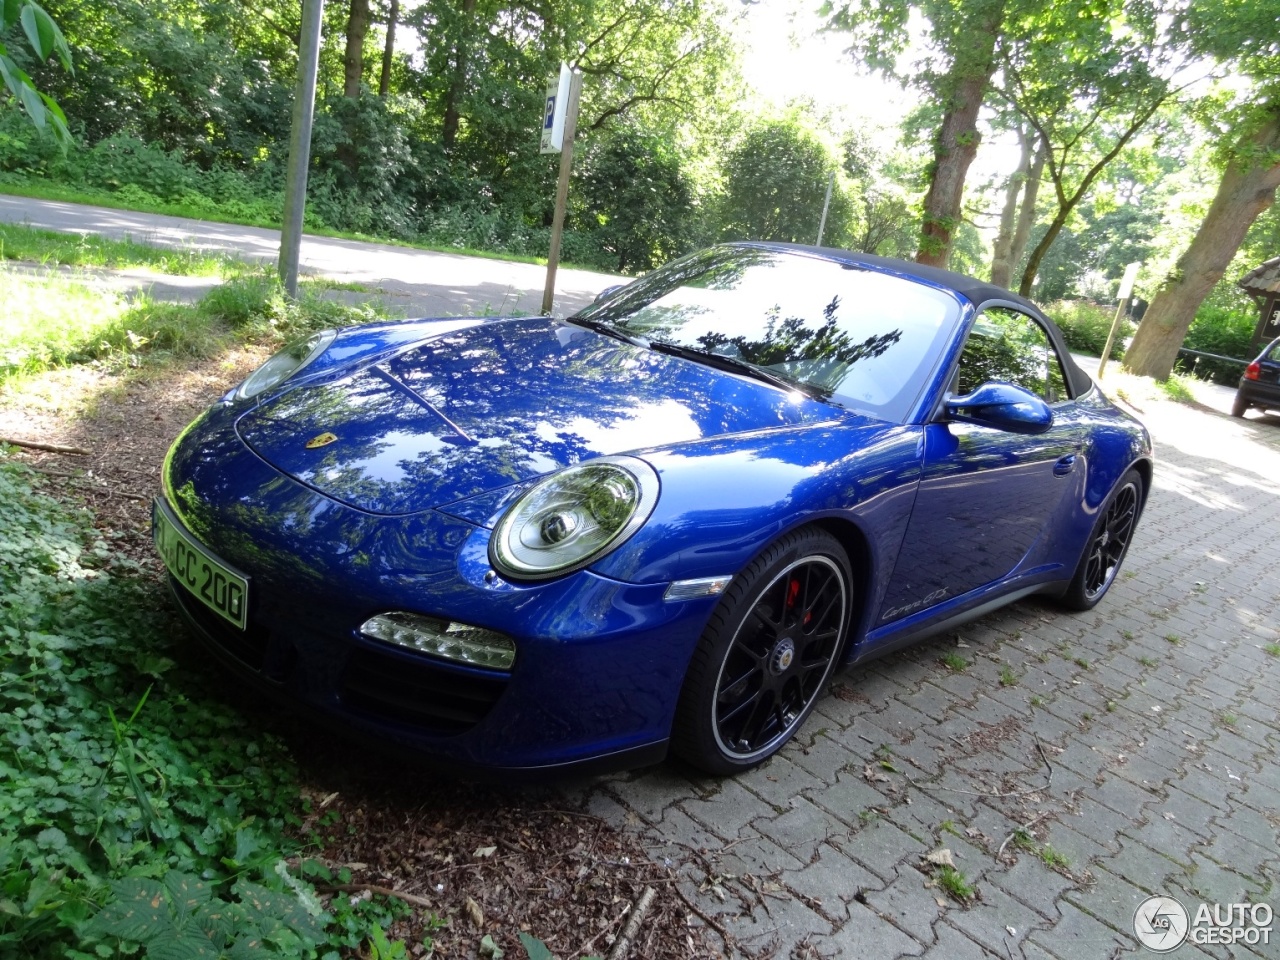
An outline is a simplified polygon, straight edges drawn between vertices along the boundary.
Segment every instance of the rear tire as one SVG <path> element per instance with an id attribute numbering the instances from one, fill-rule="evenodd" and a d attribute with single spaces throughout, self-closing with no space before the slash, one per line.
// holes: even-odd
<path id="1" fill-rule="evenodd" d="M 778 751 L 804 723 L 828 683 L 844 649 L 854 608 L 851 570 L 847 554 L 835 537 L 811 526 L 788 534 L 769 546 L 733 580 L 709 620 L 693 656 L 677 706 L 671 746 L 674 754 L 710 774 L 732 774 L 754 767 Z"/>
<path id="2" fill-rule="evenodd" d="M 1083 611 L 1091 609 L 1103 598 L 1113 582 L 1127 553 L 1143 504 L 1143 479 L 1136 469 L 1129 469 L 1115 486 L 1100 511 L 1072 580 L 1061 602 L 1072 610 Z"/>
<path id="3" fill-rule="evenodd" d="M 1237 418 L 1243 418 L 1250 405 L 1244 396 L 1238 392 L 1232 404 L 1231 415 Z"/>

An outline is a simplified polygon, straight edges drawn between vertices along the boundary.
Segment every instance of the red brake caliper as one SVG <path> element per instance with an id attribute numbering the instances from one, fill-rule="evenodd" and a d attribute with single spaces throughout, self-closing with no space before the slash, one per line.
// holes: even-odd
<path id="1" fill-rule="evenodd" d="M 789 610 L 795 607 L 797 602 L 800 590 L 800 584 L 798 579 L 792 579 L 789 583 L 787 591 L 786 602 L 786 608 Z M 812 611 L 805 611 L 802 621 L 802 625 L 807 627 L 812 619 Z"/>

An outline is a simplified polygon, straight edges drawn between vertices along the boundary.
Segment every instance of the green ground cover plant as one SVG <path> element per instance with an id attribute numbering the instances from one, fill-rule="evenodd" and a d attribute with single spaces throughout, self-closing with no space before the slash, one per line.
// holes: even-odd
<path id="1" fill-rule="evenodd" d="M 154 578 L 111 550 L 87 516 L 35 490 L 34 472 L 0 455 L 0 728 L 0 931 L 0 955 L 51 958 L 122 956 L 318 956 L 331 920 L 310 888 L 284 862 L 298 847 L 287 835 L 299 809 L 296 772 L 284 744 L 207 691 L 200 671 L 174 654 L 179 630 Z"/>

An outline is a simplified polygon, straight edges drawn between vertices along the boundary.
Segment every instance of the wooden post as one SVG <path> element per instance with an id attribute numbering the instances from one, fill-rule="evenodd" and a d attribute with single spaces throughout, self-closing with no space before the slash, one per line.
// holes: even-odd
<path id="1" fill-rule="evenodd" d="M 1120 300 L 1117 310 L 1112 322 L 1109 333 L 1099 364 L 1097 374 L 1100 379 L 1103 375 L 1111 352 L 1121 319 L 1127 310 L 1129 305 L 1137 275 L 1141 266 L 1141 262 L 1135 262 L 1128 265 L 1122 279 L 1118 293 Z"/>
<path id="2" fill-rule="evenodd" d="M 300 249 L 305 207 L 312 126 L 314 113 L 323 6 L 323 0 L 303 0 L 302 20 L 297 81 L 295 91 L 278 270 L 288 295 L 292 298 L 297 296 Z"/>
<path id="3" fill-rule="evenodd" d="M 571 77 L 568 102 L 566 108 L 563 142 L 559 175 L 548 258 L 546 283 L 541 308 L 543 315 L 549 315 L 553 305 L 556 275 L 558 267 L 572 161 L 583 73 L 575 68 Z"/>

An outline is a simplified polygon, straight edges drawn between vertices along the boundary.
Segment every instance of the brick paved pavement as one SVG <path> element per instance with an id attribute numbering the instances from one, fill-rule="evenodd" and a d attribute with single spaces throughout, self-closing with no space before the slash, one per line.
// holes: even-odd
<path id="1" fill-rule="evenodd" d="M 1157 445 L 1156 483 L 1121 577 L 1097 610 L 1071 615 L 1042 602 L 1023 602 L 869 667 L 843 673 L 795 742 L 761 768 L 733 779 L 701 779 L 675 764 L 571 786 L 592 810 L 643 835 L 655 859 L 669 858 L 679 869 L 685 894 L 729 937 L 734 954 L 788 957 L 1086 960 L 1148 954 L 1131 932 L 1134 909 L 1149 894 L 1172 894 L 1194 911 L 1199 903 L 1263 901 L 1280 911 L 1280 768 L 1274 760 L 1280 744 L 1280 632 L 1273 612 L 1280 585 L 1280 419 L 1241 421 L 1157 400 L 1143 411 Z M 1181 946 L 1174 956 L 1280 957 L 1280 922 L 1270 946 Z M 923 858 L 946 847 L 975 897 L 961 904 L 938 884 L 941 870 Z"/>

